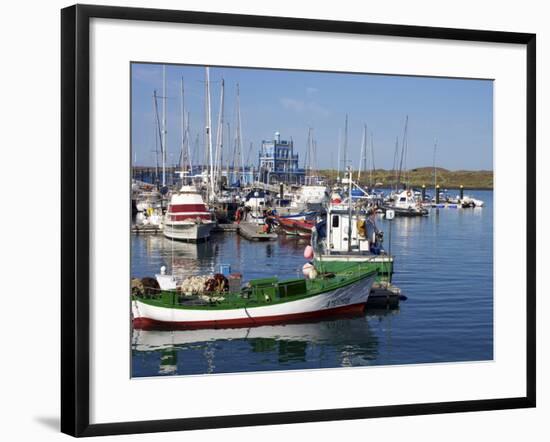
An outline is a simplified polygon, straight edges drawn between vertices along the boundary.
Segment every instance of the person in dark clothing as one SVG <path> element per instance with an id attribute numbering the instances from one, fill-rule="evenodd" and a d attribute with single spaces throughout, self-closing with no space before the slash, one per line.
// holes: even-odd
<path id="1" fill-rule="evenodd" d="M 265 223 L 267 227 L 267 229 L 266 233 L 271 233 L 273 228 L 274 222 L 273 214 L 271 209 L 268 209 L 264 211 Z"/>
<path id="2" fill-rule="evenodd" d="M 369 249 L 375 249 L 378 247 L 377 240 L 377 235 L 381 232 L 376 225 L 375 219 L 376 213 L 374 209 L 369 209 L 367 212 L 368 218 L 367 216 L 366 224 L 365 228 L 366 228 L 367 237 L 369 244 Z"/>

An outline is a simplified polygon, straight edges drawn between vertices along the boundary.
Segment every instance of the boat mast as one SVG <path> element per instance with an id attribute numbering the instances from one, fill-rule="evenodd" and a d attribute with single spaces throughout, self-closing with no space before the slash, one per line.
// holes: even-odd
<path id="1" fill-rule="evenodd" d="M 402 145 L 400 162 L 398 176 L 398 185 L 401 184 L 401 176 L 404 164 L 404 161 L 406 165 L 406 161 L 407 141 L 408 117 L 408 114 L 406 117 Z"/>
<path id="2" fill-rule="evenodd" d="M 213 159 L 212 146 L 211 123 L 211 113 L 210 90 L 210 76 L 209 67 L 206 67 L 206 88 L 205 92 L 206 96 L 206 104 L 205 108 L 206 114 L 205 118 L 206 128 L 205 127 L 206 133 L 206 151 L 208 156 L 207 167 L 209 166 L 210 171 L 209 173 L 210 183 L 210 187 L 209 198 L 210 200 L 214 193 L 214 181 Z"/>
<path id="3" fill-rule="evenodd" d="M 347 170 L 347 154 L 348 134 L 348 116 L 346 113 L 345 122 L 344 138 L 343 151 L 344 149 L 343 156 L 344 170 Z"/>
<path id="4" fill-rule="evenodd" d="M 183 180 L 183 174 L 184 170 L 187 165 L 187 155 L 185 147 L 186 133 L 185 120 L 184 97 L 184 81 L 182 76 L 181 81 L 181 100 L 180 105 L 181 127 L 181 142 L 180 161 L 179 165 L 182 173 L 182 182 Z"/>
<path id="5" fill-rule="evenodd" d="M 189 172 L 191 176 L 193 173 L 193 160 L 191 151 L 190 134 L 190 114 L 188 110 L 187 114 L 186 123 L 186 135 L 185 133 L 186 145 L 188 158 Z"/>
<path id="6" fill-rule="evenodd" d="M 163 65 L 163 105 L 162 128 L 162 141 L 161 145 L 162 159 L 162 187 L 166 186 L 166 141 L 167 128 L 166 119 L 166 67 L 167 66 Z"/>
<path id="7" fill-rule="evenodd" d="M 250 160 L 253 149 L 253 143 L 251 140 L 249 147 L 249 148 L 246 159 L 245 164 L 245 166 L 251 166 L 251 162 Z"/>
<path id="8" fill-rule="evenodd" d="M 221 169 L 223 149 L 223 136 L 224 126 L 224 79 L 222 78 L 221 82 L 220 103 L 220 107 L 218 117 L 216 142 L 215 163 L 215 167 L 214 171 L 215 177 L 215 184 L 219 183 L 219 176 L 221 173 Z"/>
<path id="9" fill-rule="evenodd" d="M 366 174 L 367 170 L 367 126 L 368 125 L 364 124 L 363 131 L 361 146 L 360 155 L 360 157 L 357 180 L 360 181 L 362 169 Z"/>
<path id="10" fill-rule="evenodd" d="M 341 157 L 341 148 L 342 138 L 341 129 L 339 129 L 338 138 L 338 144 L 337 163 L 337 181 L 339 184 L 340 180 L 340 171 L 341 163 L 340 165 Z"/>
<path id="11" fill-rule="evenodd" d="M 395 188 L 395 192 L 397 192 L 398 184 L 398 179 L 397 162 L 399 147 L 398 137 L 396 137 L 395 147 L 394 151 L 393 170 L 393 175 Z"/>
<path id="12" fill-rule="evenodd" d="M 195 136 L 194 144 L 193 148 L 192 157 L 197 159 L 197 162 L 200 161 L 200 131 L 198 131 Z M 202 169 L 201 167 L 201 171 L 202 173 Z"/>
<path id="13" fill-rule="evenodd" d="M 348 230 L 348 253 L 350 253 L 352 248 L 352 242 L 351 244 L 352 236 L 352 212 L 353 208 L 352 203 L 352 170 L 351 166 L 348 166 L 348 171 L 349 191 L 348 189 L 349 195 L 348 199 L 349 203 L 348 202 L 349 206 L 348 211 L 349 209 Z"/>
<path id="14" fill-rule="evenodd" d="M 239 160 L 240 156 L 238 138 L 238 129 L 237 114 L 235 111 L 235 124 L 233 144 L 233 148 L 232 169 L 233 179 L 235 182 L 239 182 L 239 187 L 240 185 Z"/>
<path id="15" fill-rule="evenodd" d="M 240 88 L 238 82 L 236 86 L 237 96 L 237 118 L 236 137 L 236 141 L 238 150 L 238 154 L 240 158 L 237 158 L 237 161 L 240 161 L 241 174 L 239 174 L 239 181 L 244 180 L 244 156 L 242 144 L 242 129 L 241 122 L 240 99 Z"/>
<path id="16" fill-rule="evenodd" d="M 155 122 L 155 146 L 156 160 L 155 181 L 158 188 L 159 167 L 158 148 L 158 142 L 160 142 L 161 156 L 163 151 L 162 138 L 162 130 L 161 125 L 158 108 L 158 103 L 156 90 L 154 90 L 153 97 L 154 114 Z"/>
<path id="17" fill-rule="evenodd" d="M 232 178 L 230 172 L 230 167 L 231 157 L 230 153 L 231 145 L 231 138 L 230 123 L 229 121 L 226 123 L 227 127 L 227 138 L 228 154 L 226 159 L 227 173 L 227 181 L 229 186 L 232 186 Z"/>
<path id="18" fill-rule="evenodd" d="M 437 179 L 436 160 L 436 155 L 437 143 L 437 139 L 434 139 L 433 161 L 433 165 L 434 185 L 434 192 L 437 192 Z"/>
<path id="19" fill-rule="evenodd" d="M 306 180 L 305 184 L 307 185 L 311 185 L 311 166 L 312 144 L 312 130 L 311 126 L 308 130 L 307 146 L 305 158 L 305 166 Z"/>
<path id="20" fill-rule="evenodd" d="M 374 147 L 373 138 L 373 134 L 371 131 L 371 164 L 370 171 L 369 186 L 372 187 L 373 185 L 373 174 L 375 169 L 374 154 Z"/>
<path id="21" fill-rule="evenodd" d="M 317 142 L 314 138 L 312 141 L 312 173 L 314 178 L 315 176 L 315 183 L 313 184 L 317 185 L 319 181 L 318 173 L 317 152 Z"/>

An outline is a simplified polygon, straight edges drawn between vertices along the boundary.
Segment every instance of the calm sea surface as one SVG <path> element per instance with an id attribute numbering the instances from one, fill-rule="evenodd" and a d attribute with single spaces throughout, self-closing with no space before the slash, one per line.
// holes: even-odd
<path id="1" fill-rule="evenodd" d="M 132 331 L 132 373 L 134 377 L 320 368 L 354 366 L 492 360 L 493 354 L 493 193 L 489 191 L 471 191 L 471 195 L 485 201 L 485 207 L 475 209 L 432 209 L 428 218 L 394 218 L 391 230 L 391 252 L 395 257 L 394 282 L 408 298 L 396 310 L 367 310 L 364 316 L 310 323 L 223 330 L 167 331 Z M 241 272 L 244 279 L 270 276 L 289 277 L 298 276 L 304 263 L 303 250 L 307 243 L 280 237 L 278 241 L 270 243 L 249 242 L 234 233 L 215 233 L 208 243 L 197 245 L 173 242 L 161 236 L 132 236 L 132 277 L 153 276 L 163 264 L 187 275 L 215 272 L 220 263 L 230 264 L 233 272 Z M 390 248 L 390 223 L 379 217 L 377 224 L 385 232 L 385 250 Z"/>

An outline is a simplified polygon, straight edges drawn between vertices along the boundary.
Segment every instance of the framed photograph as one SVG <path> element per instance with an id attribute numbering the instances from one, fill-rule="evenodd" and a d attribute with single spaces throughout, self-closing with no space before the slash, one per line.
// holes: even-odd
<path id="1" fill-rule="evenodd" d="M 75 437 L 535 407 L 536 214 L 535 158 L 536 38 L 534 34 L 166 10 L 77 5 L 62 10 L 62 277 L 62 431 Z"/>

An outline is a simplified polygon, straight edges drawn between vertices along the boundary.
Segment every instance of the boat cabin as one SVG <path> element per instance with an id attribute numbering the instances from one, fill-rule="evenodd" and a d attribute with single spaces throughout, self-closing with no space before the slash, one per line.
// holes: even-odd
<path id="1" fill-rule="evenodd" d="M 343 210 L 337 209 L 335 210 L 330 210 L 327 215 L 327 228 L 326 251 L 328 254 L 337 253 L 360 252 L 369 252 L 369 245 L 365 226 L 366 216 L 358 213 L 352 213 L 351 222 L 350 227 L 350 218 L 348 210 Z M 349 245 L 350 231 L 351 226 L 351 243 Z"/>
<path id="2" fill-rule="evenodd" d="M 395 208 L 404 209 L 410 209 L 415 208 L 418 204 L 413 192 L 409 189 L 410 190 L 405 190 L 393 196 L 394 206 Z"/>

